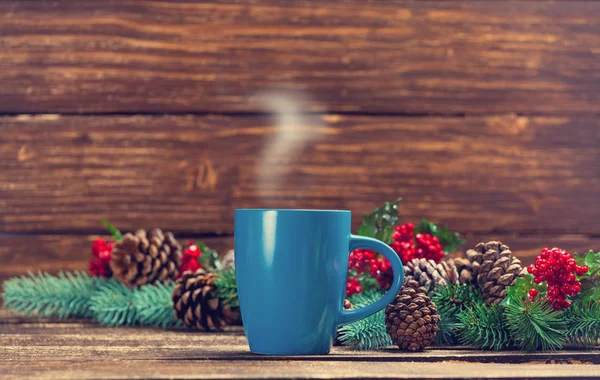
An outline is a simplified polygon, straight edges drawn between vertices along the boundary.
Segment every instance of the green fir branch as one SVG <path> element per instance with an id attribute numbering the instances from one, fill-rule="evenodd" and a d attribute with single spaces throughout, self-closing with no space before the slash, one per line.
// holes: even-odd
<path id="1" fill-rule="evenodd" d="M 133 295 L 134 291 L 115 279 L 108 279 L 98 291 L 91 298 L 91 309 L 95 320 L 102 324 L 109 326 L 129 326 L 139 324 L 137 310 L 133 303 L 134 298 Z"/>
<path id="2" fill-rule="evenodd" d="M 31 316 L 67 318 L 89 318 L 93 315 L 90 306 L 90 297 L 96 292 L 103 280 L 96 277 L 90 277 L 86 272 L 61 272 L 56 277 L 39 271 L 37 275 L 31 273 L 27 276 L 17 277 L 4 282 L 2 296 L 5 307 Z"/>
<path id="3" fill-rule="evenodd" d="M 239 307 L 239 303 L 238 299 L 237 290 L 236 274 L 234 269 L 227 269 L 216 272 L 216 278 L 214 282 L 215 288 L 213 295 L 222 300 L 225 305 L 229 305 L 233 307 Z"/>
<path id="4" fill-rule="evenodd" d="M 527 300 L 521 303 L 511 302 L 505 306 L 505 311 L 506 325 L 512 339 L 521 350 L 528 351 L 535 351 L 539 349 L 544 351 L 561 349 L 566 337 L 567 330 L 567 326 L 562 313 L 553 310 L 546 300 L 538 298 L 533 302 Z"/>
<path id="5" fill-rule="evenodd" d="M 471 285 L 448 285 L 435 288 L 431 295 L 431 299 L 435 303 L 440 318 L 440 322 L 438 326 L 439 330 L 435 340 L 439 344 L 451 345 L 456 344 L 457 340 L 456 331 L 457 318 L 458 314 L 473 307 L 478 304 L 483 304 L 483 299 L 481 293 Z"/>
<path id="6" fill-rule="evenodd" d="M 149 285 L 143 286 L 133 291 L 133 303 L 135 307 L 138 323 L 143 326 L 149 326 L 165 328 L 178 326 L 182 325 L 181 321 L 176 318 L 174 312 L 173 304 L 171 296 L 174 288 L 174 284 L 165 284 L 160 282 L 154 285 Z"/>
<path id="7" fill-rule="evenodd" d="M 370 316 L 338 328 L 339 339 L 343 345 L 352 347 L 357 350 L 371 350 L 383 348 L 393 344 L 391 337 L 387 334 L 385 322 L 385 311 L 381 310 Z M 372 303 L 381 298 L 383 294 L 379 292 L 363 292 L 349 297 L 350 302 L 357 308 L 363 307 Z"/>
<path id="8" fill-rule="evenodd" d="M 422 219 L 419 225 L 415 226 L 415 233 L 419 233 L 430 234 L 438 238 L 445 252 L 450 253 L 455 251 L 461 245 L 465 243 L 465 240 L 461 239 L 459 234 L 455 232 L 450 232 L 447 226 L 441 228 L 435 223 Z"/>
<path id="9" fill-rule="evenodd" d="M 567 334 L 569 343 L 589 349 L 593 348 L 598 345 L 600 338 L 600 303 L 587 301 L 585 302 L 575 302 L 567 309 L 564 312 L 567 323 Z"/>
<path id="10" fill-rule="evenodd" d="M 472 346 L 478 349 L 499 351 L 510 347 L 512 344 L 509 333 L 503 320 L 503 311 L 501 307 L 497 305 L 476 304 L 471 307 L 462 311 L 457 315 L 456 332 L 461 344 Z"/>

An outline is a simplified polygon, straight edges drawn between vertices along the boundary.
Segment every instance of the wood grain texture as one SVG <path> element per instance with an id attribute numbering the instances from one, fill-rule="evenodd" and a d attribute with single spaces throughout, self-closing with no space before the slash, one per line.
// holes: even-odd
<path id="1" fill-rule="evenodd" d="M 53 2 L 0 0 L 0 47 L 0 113 L 59 113 L 259 112 L 267 110 L 261 99 L 265 90 L 291 94 L 303 98 L 301 108 L 305 111 L 363 113 L 470 114 L 515 112 L 528 114 L 595 113 L 600 112 L 600 38 L 600 6 L 599 2 L 475 1 L 422 2 L 397 1 L 373 2 L 334 0 L 315 2 L 246 1 L 69 1 Z"/>
<path id="2" fill-rule="evenodd" d="M 258 116 L 92 116 L 25 115 L 0 119 L 0 232 L 103 233 L 99 218 L 106 218 L 123 230 L 160 226 L 183 235 L 233 233 L 233 210 L 240 207 L 352 209 L 355 228 L 360 222 L 360 216 L 385 201 L 404 197 L 401 213 L 405 221 L 418 221 L 421 217 L 447 224 L 459 232 L 504 233 L 599 234 L 600 230 L 600 209 L 597 196 L 600 192 L 600 123 L 593 117 L 517 117 L 512 115 L 462 118 L 322 115 L 310 116 L 286 128 L 278 128 L 274 119 Z"/>
<path id="3" fill-rule="evenodd" d="M 249 362 L 245 361 L 149 360 L 130 360 L 114 361 L 98 360 L 86 362 L 74 362 L 53 359 L 44 361 L 24 361 L 20 360 L 0 363 L 0 369 L 5 379 L 14 379 L 33 378 L 41 380 L 68 379 L 131 379 L 138 378 L 161 379 L 296 379 L 415 379 L 423 380 L 432 379 L 561 379 L 597 379 L 597 366 L 588 364 L 570 365 L 550 364 L 540 365 L 540 363 L 522 364 L 458 363 L 453 362 L 431 363 L 387 363 L 383 365 L 375 365 L 374 363 L 349 361 L 345 362 L 327 361 L 308 362 L 291 360 L 286 362 L 274 361 Z"/>
<path id="4" fill-rule="evenodd" d="M 328 356 L 276 357 L 250 354 L 242 329 L 237 326 L 222 334 L 135 328 L 108 328 L 75 322 L 51 323 L 34 319 L 14 321 L 14 314 L 0 308 L 0 372 L 3 378 L 35 377 L 40 379 L 55 378 L 183 378 L 221 379 L 256 378 L 294 378 L 298 379 L 321 378 L 345 379 L 354 378 L 464 378 L 468 377 L 491 378 L 570 378 L 582 376 L 596 376 L 596 366 L 590 365 L 600 362 L 599 351 L 562 351 L 551 353 L 492 352 L 475 351 L 464 348 L 433 348 L 419 353 L 401 352 L 394 348 L 359 352 L 336 346 Z"/>

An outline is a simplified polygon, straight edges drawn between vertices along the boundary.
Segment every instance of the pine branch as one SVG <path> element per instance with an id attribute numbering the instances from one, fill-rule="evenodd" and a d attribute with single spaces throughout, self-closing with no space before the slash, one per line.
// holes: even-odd
<path id="1" fill-rule="evenodd" d="M 567 334 L 569 342 L 575 345 L 584 347 L 589 349 L 597 346 L 600 339 L 600 304 L 596 302 L 587 302 L 575 302 L 567 309 L 564 312 L 567 323 Z"/>
<path id="2" fill-rule="evenodd" d="M 473 346 L 478 349 L 491 350 L 497 351 L 508 348 L 512 344 L 509 333 L 503 321 L 503 311 L 501 307 L 497 305 L 488 306 L 484 304 L 475 304 L 474 306 L 461 312 L 457 316 L 456 331 L 461 344 Z"/>
<path id="3" fill-rule="evenodd" d="M 436 343 L 444 345 L 451 345 L 456 344 L 457 340 L 456 332 L 457 316 L 458 314 L 483 302 L 481 293 L 471 285 L 449 285 L 436 287 L 431 295 L 432 300 L 435 304 L 440 318 L 440 322 L 438 326 L 439 331 L 436 337 Z"/>
<path id="4" fill-rule="evenodd" d="M 91 297 L 91 308 L 95 320 L 102 324 L 109 326 L 128 326 L 138 324 L 137 310 L 133 302 L 133 291 L 120 282 L 114 279 L 108 279 L 98 291 Z"/>
<path id="5" fill-rule="evenodd" d="M 133 302 L 136 311 L 137 319 L 140 325 L 147 326 L 167 328 L 182 325 L 181 321 L 176 318 L 174 312 L 173 303 L 171 297 L 174 288 L 174 284 L 170 284 L 166 285 L 160 282 L 154 285 L 149 285 L 143 286 L 133 291 Z"/>
<path id="6" fill-rule="evenodd" d="M 23 276 L 11 279 L 4 283 L 2 296 L 5 307 L 33 316 L 46 317 L 54 316 L 62 319 L 71 317 L 80 318 L 90 318 L 92 314 L 90 307 L 90 297 L 96 292 L 103 280 L 97 277 L 90 277 L 86 272 L 61 272 L 56 276 L 52 276 L 46 273 L 38 272 L 38 275 L 29 272 L 29 276 Z"/>
<path id="7" fill-rule="evenodd" d="M 505 306 L 505 311 L 506 325 L 511 337 L 519 348 L 525 351 L 535 351 L 541 348 L 543 351 L 561 349 L 565 339 L 567 327 L 561 312 L 554 311 L 550 305 L 544 300 L 538 298 L 533 303 L 527 300 L 523 303 L 511 302 Z"/>
<path id="8" fill-rule="evenodd" d="M 224 304 L 229 305 L 233 307 L 239 307 L 239 303 L 237 293 L 237 289 L 236 274 L 234 269 L 226 269 L 215 273 L 217 277 L 214 282 L 215 288 L 213 294 L 218 298 L 222 300 Z"/>
<path id="9" fill-rule="evenodd" d="M 393 344 L 391 337 L 386 333 L 385 316 L 385 311 L 381 310 L 370 316 L 355 322 L 343 326 L 338 329 L 339 339 L 343 345 L 350 346 L 358 350 L 368 350 L 377 349 L 389 346 Z M 375 292 L 364 292 L 350 297 L 350 300 L 356 309 L 372 303 L 381 297 L 383 293 Z"/>

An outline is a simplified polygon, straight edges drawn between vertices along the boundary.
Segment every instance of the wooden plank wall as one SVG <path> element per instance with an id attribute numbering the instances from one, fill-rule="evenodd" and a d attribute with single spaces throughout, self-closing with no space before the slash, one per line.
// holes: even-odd
<path id="1" fill-rule="evenodd" d="M 424 217 L 444 223 L 466 235 L 470 246 L 482 239 L 501 238 L 528 262 L 546 245 L 577 251 L 600 248 L 600 149 L 600 4 L 596 1 L 443 1 L 251 1 L 0 1 L 0 279 L 36 268 L 49 270 L 85 268 L 90 240 L 105 233 L 97 220 L 107 218 L 124 230 L 156 226 L 173 230 L 182 240 L 201 237 L 223 251 L 232 246 L 232 215 L 236 207 L 345 208 L 354 211 L 354 226 L 374 205 L 403 196 L 402 216 L 408 222 Z"/>

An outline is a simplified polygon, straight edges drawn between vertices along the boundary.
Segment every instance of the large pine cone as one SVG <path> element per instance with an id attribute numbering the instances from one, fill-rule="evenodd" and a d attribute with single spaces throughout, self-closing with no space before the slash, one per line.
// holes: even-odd
<path id="1" fill-rule="evenodd" d="M 419 286 L 418 282 L 414 280 L 408 280 L 403 286 L 400 292 L 391 304 L 386 307 L 385 313 L 386 315 L 385 320 L 387 332 L 400 349 L 414 351 L 419 351 L 428 346 L 431 345 L 438 331 L 438 324 L 440 320 L 436 306 L 426 294 L 425 288 Z"/>
<path id="2" fill-rule="evenodd" d="M 181 246 L 170 232 L 163 233 L 160 229 L 156 228 L 149 231 L 139 230 L 134 234 L 128 233 L 123 236 L 122 240 L 116 243 L 113 249 L 110 264 L 114 277 L 123 283 L 131 287 L 154 283 L 158 281 L 163 282 L 175 280 L 181 265 L 182 251 Z"/>
<path id="3" fill-rule="evenodd" d="M 486 303 L 491 304 L 498 304 L 506 297 L 507 293 L 506 288 L 515 284 L 518 277 L 522 275 L 523 268 L 520 260 L 514 257 L 508 246 L 505 245 L 498 241 L 491 241 L 486 243 L 480 243 L 476 245 L 475 249 L 471 249 L 466 252 L 468 258 L 472 265 L 473 273 L 476 274 L 476 282 L 482 293 Z"/>
<path id="4" fill-rule="evenodd" d="M 213 295 L 215 288 L 214 282 L 217 278 L 213 272 L 208 272 L 201 268 L 194 272 L 190 271 L 185 271 L 180 279 L 176 281 L 172 296 L 176 317 L 184 322 L 185 326 L 194 327 L 205 331 L 216 330 L 222 330 L 223 326 L 235 323 L 239 318 L 239 309 L 224 305 L 222 301 Z"/>
<path id="5" fill-rule="evenodd" d="M 414 258 L 405 265 L 405 282 L 411 279 L 416 280 L 421 286 L 425 288 L 427 293 L 431 292 L 436 286 L 441 286 L 453 284 L 458 284 L 459 278 L 458 272 L 452 261 L 443 261 L 437 264 L 433 260 L 429 260 L 422 258 Z"/>

